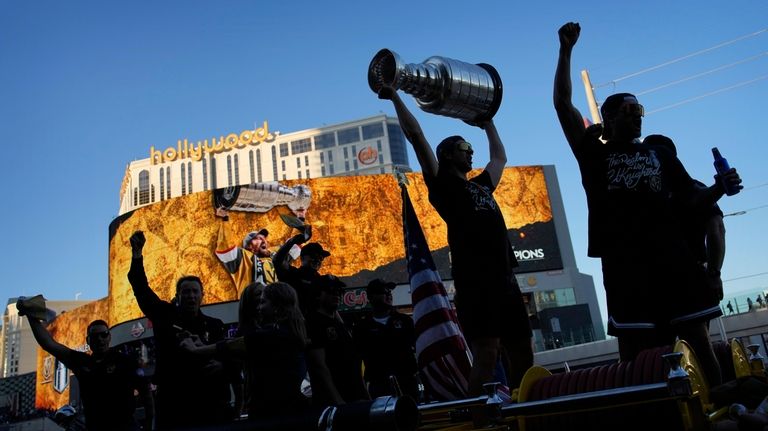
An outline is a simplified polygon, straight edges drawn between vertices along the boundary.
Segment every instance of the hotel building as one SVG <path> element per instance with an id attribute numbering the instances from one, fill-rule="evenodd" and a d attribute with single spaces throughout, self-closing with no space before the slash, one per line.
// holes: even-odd
<path id="1" fill-rule="evenodd" d="M 358 120 L 285 134 L 270 130 L 268 121 L 253 129 L 194 142 L 182 138 L 174 145 L 163 148 L 149 147 L 149 158 L 131 162 L 127 167 L 120 194 L 120 214 L 160 201 L 197 192 L 232 186 L 294 179 L 391 173 L 396 169 L 406 172 L 410 171 L 404 136 L 396 119 L 383 114 Z"/>

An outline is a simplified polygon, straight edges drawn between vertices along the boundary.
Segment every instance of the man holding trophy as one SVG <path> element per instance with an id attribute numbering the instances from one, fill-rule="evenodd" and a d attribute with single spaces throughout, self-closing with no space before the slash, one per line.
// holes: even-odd
<path id="1" fill-rule="evenodd" d="M 483 385 L 497 380 L 494 375 L 496 364 L 501 360 L 510 388 L 517 388 L 523 376 L 533 363 L 532 336 L 527 312 L 513 270 L 517 265 L 503 216 L 492 194 L 500 182 L 507 158 L 492 118 L 499 106 L 501 95 L 501 82 L 494 68 L 488 65 L 473 65 L 441 57 L 432 57 L 421 65 L 403 65 L 395 53 L 383 49 L 373 60 L 369 69 L 369 84 L 379 97 L 393 102 L 401 127 L 416 153 L 429 193 L 429 201 L 447 224 L 449 245 L 452 258 L 452 273 L 456 290 L 454 300 L 460 324 L 473 353 L 473 365 L 469 380 L 469 391 L 472 396 L 483 395 Z M 485 130 L 489 144 L 490 160 L 481 174 L 468 180 L 466 175 L 472 168 L 473 146 L 460 136 L 452 136 L 443 140 L 433 152 L 419 124 L 398 95 L 397 88 L 419 96 L 417 101 L 423 110 L 460 119 Z M 430 69 L 430 73 L 416 73 L 421 77 L 428 76 L 445 81 L 441 83 L 415 83 L 410 74 L 418 68 Z M 458 68 L 478 78 L 467 81 L 452 78 Z M 460 99 L 468 93 L 484 95 L 488 97 Z M 460 86 L 480 86 L 479 91 L 468 92 Z"/>

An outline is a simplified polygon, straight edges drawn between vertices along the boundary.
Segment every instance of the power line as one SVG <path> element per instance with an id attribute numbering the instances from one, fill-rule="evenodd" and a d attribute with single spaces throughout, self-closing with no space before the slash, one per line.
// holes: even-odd
<path id="1" fill-rule="evenodd" d="M 704 76 L 750 61 L 752 61 L 761 57 L 768 55 L 768 51 L 754 56 L 735 62 L 725 65 L 697 74 L 661 85 L 635 94 L 639 96 L 654 92 L 665 88 L 691 80 Z"/>
<path id="2" fill-rule="evenodd" d="M 742 36 L 696 52 L 679 57 L 661 64 L 644 69 L 621 77 L 593 87 L 595 89 L 611 85 L 614 85 L 618 82 L 624 80 L 652 71 L 678 62 L 706 53 L 737 42 L 746 39 L 756 36 L 767 31 L 768 29 L 762 29 L 755 32 Z"/>
<path id="3" fill-rule="evenodd" d="M 723 283 L 733 281 L 739 280 L 743 279 L 756 277 L 764 275 L 768 275 L 768 272 L 764 272 L 760 273 L 752 274 L 749 275 L 723 280 Z"/>
<path id="4" fill-rule="evenodd" d="M 645 115 L 649 115 L 655 113 L 669 109 L 688 103 L 707 97 L 728 91 L 762 80 L 768 78 L 768 75 L 764 75 L 757 78 L 751 80 L 745 81 L 726 87 L 701 95 L 697 96 L 669 105 L 646 112 L 645 111 Z"/>

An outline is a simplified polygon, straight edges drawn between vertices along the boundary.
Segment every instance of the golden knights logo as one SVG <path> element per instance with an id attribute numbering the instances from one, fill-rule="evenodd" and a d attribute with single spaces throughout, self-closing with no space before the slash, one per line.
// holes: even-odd
<path id="1" fill-rule="evenodd" d="M 55 370 L 54 374 L 53 387 L 56 391 L 60 393 L 64 392 L 67 388 L 69 383 L 69 371 L 65 365 L 56 359 L 55 364 Z"/>
<path id="2" fill-rule="evenodd" d="M 54 358 L 50 354 L 43 359 L 42 379 L 42 383 L 49 383 L 52 381 L 53 377 Z"/>

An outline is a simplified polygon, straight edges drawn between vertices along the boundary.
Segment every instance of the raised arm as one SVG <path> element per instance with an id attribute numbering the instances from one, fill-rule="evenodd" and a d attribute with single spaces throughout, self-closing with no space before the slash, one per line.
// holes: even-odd
<path id="1" fill-rule="evenodd" d="M 54 339 L 43 325 L 41 321 L 29 315 L 26 315 L 34 337 L 41 348 L 61 361 L 70 368 L 72 364 L 70 360 L 71 354 L 75 351 L 58 342 Z M 21 301 L 17 301 L 17 309 L 19 310 L 19 314 L 25 315 L 24 309 L 22 305 L 20 305 Z"/>
<path id="2" fill-rule="evenodd" d="M 578 39 L 580 32 L 580 27 L 578 23 L 570 22 L 561 27 L 558 32 L 560 45 L 557 68 L 555 74 L 553 98 L 554 105 L 562 129 L 571 148 L 575 152 L 583 137 L 585 131 L 585 127 L 581 114 L 572 102 L 571 61 L 572 50 Z"/>
<path id="3" fill-rule="evenodd" d="M 490 119 L 479 124 L 479 126 L 485 130 L 489 144 L 489 153 L 490 159 L 485 169 L 489 174 L 494 187 L 498 185 L 507 161 L 505 149 L 496 129 L 494 122 Z"/>
<path id="4" fill-rule="evenodd" d="M 279 280 L 282 276 L 280 275 L 290 267 L 291 261 L 289 258 L 289 253 L 293 246 L 304 243 L 310 239 L 312 234 L 311 225 L 307 225 L 303 232 L 294 236 L 284 243 L 276 253 L 272 256 L 272 260 L 278 275 Z"/>
<path id="5" fill-rule="evenodd" d="M 433 151 L 425 137 L 419 124 L 415 118 L 405 105 L 395 89 L 384 85 L 378 93 L 380 99 L 392 100 L 401 127 L 406 137 L 411 144 L 421 167 L 424 178 L 428 182 L 437 176 L 438 168 L 437 160 Z"/>
<path id="6" fill-rule="evenodd" d="M 155 292 L 150 288 L 143 264 L 143 250 L 146 240 L 142 231 L 135 231 L 130 238 L 130 243 L 132 250 L 132 259 L 128 277 L 130 283 L 135 297 L 140 308 L 147 318 L 153 320 L 162 316 L 164 304 L 168 304 L 159 298 Z"/>

